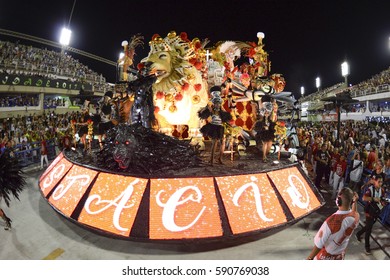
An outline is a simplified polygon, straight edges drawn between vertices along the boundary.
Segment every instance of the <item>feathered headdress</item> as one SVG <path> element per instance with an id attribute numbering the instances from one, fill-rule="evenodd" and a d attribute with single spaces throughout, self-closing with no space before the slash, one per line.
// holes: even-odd
<path id="1" fill-rule="evenodd" d="M 25 184 L 25 179 L 23 175 L 17 159 L 9 156 L 7 152 L 3 152 L 0 157 L 0 200 L 2 197 L 9 208 L 11 198 L 12 196 L 19 200 L 19 193 L 22 191 Z"/>

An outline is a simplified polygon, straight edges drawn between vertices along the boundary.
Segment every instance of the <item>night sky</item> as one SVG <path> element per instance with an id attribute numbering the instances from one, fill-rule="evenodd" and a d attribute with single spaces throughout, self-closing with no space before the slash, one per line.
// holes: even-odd
<path id="1" fill-rule="evenodd" d="M 348 79 L 349 83 L 355 84 L 368 79 L 390 66 L 390 1 L 386 0 L 329 0 L 325 1 L 305 0 L 258 0 L 254 1 L 236 0 L 216 1 L 190 0 L 180 1 L 162 0 L 158 1 L 152 0 L 93 1 L 77 0 L 70 21 L 70 28 L 73 32 L 70 46 L 115 61 L 122 50 L 121 41 L 130 39 L 132 35 L 139 33 L 145 37 L 145 49 L 137 49 L 136 64 L 147 55 L 149 48 L 148 43 L 153 34 L 157 33 L 164 37 L 169 31 L 186 32 L 190 38 L 210 39 L 209 48 L 219 41 L 233 40 L 257 42 L 256 32 L 265 32 L 265 50 L 269 53 L 272 64 L 271 73 L 282 73 L 287 81 L 286 90 L 291 91 L 299 97 L 301 85 L 305 87 L 306 94 L 316 91 L 315 79 L 318 75 L 321 79 L 321 87 L 325 88 L 343 81 L 340 66 L 345 59 L 349 62 L 351 74 Z M 50 1 L 18 1 L 0 0 L 0 28 L 27 34 L 53 41 L 58 42 L 61 28 L 68 25 L 74 0 Z M 115 67 L 81 57 L 77 57 L 85 64 L 95 71 L 102 74 L 111 82 L 115 82 Z M 0 35 L 1 40 L 18 40 Z"/>

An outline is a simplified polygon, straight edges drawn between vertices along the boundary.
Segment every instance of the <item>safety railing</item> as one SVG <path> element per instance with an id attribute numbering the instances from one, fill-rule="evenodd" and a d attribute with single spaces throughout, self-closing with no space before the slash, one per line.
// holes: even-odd
<path id="1" fill-rule="evenodd" d="M 19 144 L 14 146 L 14 152 L 15 156 L 18 160 L 20 166 L 22 167 L 26 167 L 32 164 L 40 163 L 41 153 L 41 146 L 39 141 L 36 142 L 28 143 L 28 147 L 27 145 Z M 48 155 L 48 159 L 51 160 L 55 158 L 56 156 L 55 141 L 53 140 L 48 140 L 47 143 Z"/>

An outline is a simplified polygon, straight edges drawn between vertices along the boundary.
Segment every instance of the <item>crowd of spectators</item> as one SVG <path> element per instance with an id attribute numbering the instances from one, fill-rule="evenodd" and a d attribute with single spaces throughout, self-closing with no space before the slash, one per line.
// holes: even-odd
<path id="1" fill-rule="evenodd" d="M 9 107 L 34 106 L 38 106 L 39 104 L 39 95 L 37 94 L 27 94 L 29 95 L 23 94 L 19 94 L 21 95 L 4 96 L 0 97 L 0 107 Z"/>
<path id="2" fill-rule="evenodd" d="M 47 141 L 52 143 L 57 147 L 57 151 L 62 147 L 62 138 L 66 135 L 71 136 L 72 134 L 71 121 L 74 120 L 80 123 L 81 116 L 81 112 L 77 111 L 63 114 L 58 114 L 53 111 L 48 110 L 43 114 L 32 114 L 28 116 L 19 116 L 11 118 L 2 119 L 0 123 L 0 148 L 3 149 L 8 146 L 10 148 L 15 152 L 34 149 L 39 147 L 42 137 Z"/>
<path id="3" fill-rule="evenodd" d="M 64 52 L 49 50 L 45 48 L 39 48 L 24 45 L 18 42 L 15 43 L 6 41 L 0 41 L 0 65 L 4 72 L 8 74 L 25 75 L 34 75 L 42 77 L 46 77 L 51 79 L 62 78 L 76 82 L 87 82 L 97 87 L 102 86 L 106 84 L 106 79 L 100 74 L 92 70 L 87 66 L 81 63 L 70 55 Z"/>

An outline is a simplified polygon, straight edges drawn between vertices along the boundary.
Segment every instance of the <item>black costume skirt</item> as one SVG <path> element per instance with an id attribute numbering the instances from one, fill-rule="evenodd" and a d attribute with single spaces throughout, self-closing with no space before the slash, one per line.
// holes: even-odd
<path id="1" fill-rule="evenodd" d="M 204 137 L 207 137 L 213 139 L 222 139 L 224 135 L 224 127 L 221 125 L 216 125 L 209 123 L 206 124 L 200 128 L 200 131 Z"/>
<path id="2" fill-rule="evenodd" d="M 110 121 L 106 122 L 103 122 L 99 123 L 98 131 L 99 135 L 103 135 L 104 134 L 110 129 L 114 127 L 114 124 Z"/>
<path id="3" fill-rule="evenodd" d="M 86 134 L 88 134 L 88 126 L 86 125 L 83 126 L 82 125 L 78 131 L 79 138 L 80 137 L 81 137 Z"/>
<path id="4" fill-rule="evenodd" d="M 270 122 L 267 130 L 265 124 L 263 121 L 260 121 L 256 122 L 253 129 L 256 131 L 256 135 L 255 138 L 256 142 L 263 141 L 261 142 L 265 142 L 274 141 L 275 135 L 275 127 L 274 123 Z"/>

